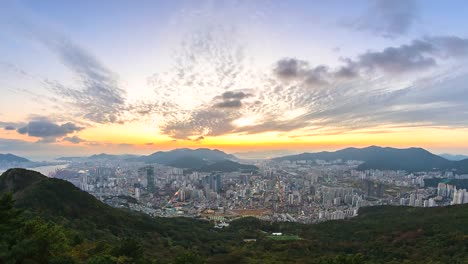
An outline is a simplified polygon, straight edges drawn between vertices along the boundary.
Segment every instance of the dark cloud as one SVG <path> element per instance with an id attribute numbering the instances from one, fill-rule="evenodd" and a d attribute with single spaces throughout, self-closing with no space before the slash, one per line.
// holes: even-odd
<path id="1" fill-rule="evenodd" d="M 337 81 L 354 78 L 358 77 L 358 73 L 352 68 L 348 66 L 346 67 L 342 67 L 335 71 L 331 71 L 327 65 L 320 65 L 312 68 L 309 63 L 305 61 L 293 58 L 285 58 L 278 61 L 274 67 L 273 72 L 277 77 L 284 81 L 296 81 L 303 85 L 306 85 L 310 87 L 321 87 Z"/>
<path id="2" fill-rule="evenodd" d="M 344 66 L 339 68 L 334 74 L 334 78 L 339 79 L 345 80 L 350 79 L 357 78 L 359 75 L 359 73 L 349 65 L 348 66 Z"/>
<path id="3" fill-rule="evenodd" d="M 438 55 L 445 58 L 457 58 L 461 56 L 468 56 L 468 39 L 455 36 L 433 36 L 431 37 L 425 37 L 424 40 L 434 45 L 439 53 Z"/>
<path id="4" fill-rule="evenodd" d="M 419 15 L 419 9 L 416 0 L 374 0 L 368 10 L 358 18 L 351 22 L 348 26 L 360 31 L 367 31 L 380 36 L 391 38 L 406 34 L 417 20 Z"/>
<path id="5" fill-rule="evenodd" d="M 292 79 L 300 77 L 306 72 L 308 71 L 309 67 L 309 66 L 308 62 L 301 60 L 300 60 L 293 58 L 285 58 L 283 59 L 278 61 L 274 69 L 274 71 L 278 77 L 286 79 Z"/>
<path id="6" fill-rule="evenodd" d="M 219 108 L 238 108 L 242 107 L 242 102 L 239 100 L 228 100 L 230 101 L 226 101 L 220 102 L 215 104 L 214 107 Z"/>
<path id="7" fill-rule="evenodd" d="M 34 120 L 30 122 L 24 126 L 17 129 L 17 132 L 21 134 L 25 134 L 29 136 L 41 138 L 40 142 L 55 142 L 57 138 L 63 137 L 69 134 L 77 132 L 85 128 L 76 125 L 76 124 L 70 122 L 59 125 L 52 122 L 46 119 L 40 119 L 38 120 Z"/>
<path id="8" fill-rule="evenodd" d="M 16 130 L 17 127 L 25 125 L 21 123 L 8 122 L 4 122 L 0 121 L 0 128 L 4 128 L 2 129 L 9 131 Z"/>
<path id="9" fill-rule="evenodd" d="M 361 68 L 370 70 L 379 69 L 385 72 L 394 73 L 399 73 L 409 71 L 426 69 L 436 65 L 436 61 L 433 56 L 437 49 L 433 44 L 422 40 L 414 40 L 410 45 L 402 45 L 398 47 L 389 47 L 379 52 L 374 52 L 370 51 L 360 55 L 355 65 Z"/>
<path id="10" fill-rule="evenodd" d="M 282 80 L 289 81 L 297 81 L 300 85 L 314 87 L 321 87 L 335 83 L 338 81 L 349 81 L 358 78 L 361 72 L 373 72 L 378 71 L 389 74 L 400 74 L 426 70 L 437 66 L 439 61 L 451 59 L 460 59 L 468 56 L 468 39 L 454 36 L 427 36 L 420 39 L 415 39 L 411 43 L 402 45 L 395 47 L 388 47 L 380 51 L 368 51 L 357 56 L 357 59 L 346 58 L 342 59 L 345 65 L 340 67 L 335 70 L 330 70 L 328 66 L 322 65 L 315 67 L 311 67 L 309 63 L 305 61 L 292 58 L 287 58 L 279 60 L 274 67 L 273 71 L 275 76 Z"/>
<path id="11" fill-rule="evenodd" d="M 224 100 L 229 100 L 234 99 L 241 100 L 245 98 L 251 97 L 254 95 L 242 92 L 226 91 L 228 92 L 224 92 L 221 96 Z"/>
<path id="12" fill-rule="evenodd" d="M 436 66 L 438 60 L 457 59 L 468 56 L 468 39 L 461 38 L 453 36 L 433 36 L 431 37 L 425 37 L 421 39 L 414 40 L 409 44 L 402 45 L 398 47 L 388 47 L 381 51 L 369 51 L 358 56 L 357 60 L 354 61 L 349 59 L 347 61 L 349 65 L 348 68 L 356 72 L 363 69 L 372 71 L 377 70 L 393 74 L 398 74 L 407 72 L 424 70 Z"/>
<path id="13" fill-rule="evenodd" d="M 246 98 L 247 98 L 253 97 L 253 95 L 249 93 L 240 92 L 228 91 L 226 92 L 225 92 L 221 95 L 214 98 L 216 102 L 214 105 L 215 108 L 239 108 L 243 106 L 242 100 Z"/>
<path id="14" fill-rule="evenodd" d="M 76 136 L 69 137 L 65 137 L 61 140 L 64 141 L 66 141 L 74 144 L 78 144 L 83 142 L 87 142 L 87 141 L 75 135 Z"/>

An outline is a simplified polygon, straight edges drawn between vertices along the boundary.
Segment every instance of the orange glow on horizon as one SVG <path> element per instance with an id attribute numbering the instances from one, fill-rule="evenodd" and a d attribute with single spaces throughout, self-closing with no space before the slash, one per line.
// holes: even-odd
<path id="1" fill-rule="evenodd" d="M 368 131 L 364 130 L 330 135 L 306 135 L 302 136 L 293 132 L 288 133 L 278 132 L 270 132 L 248 135 L 239 135 L 231 134 L 214 137 L 206 136 L 204 140 L 199 141 L 189 140 L 174 140 L 167 136 L 158 134 L 157 130 L 141 124 L 135 125 L 110 125 L 88 128 L 80 133 L 80 137 L 92 141 L 119 144 L 131 144 L 140 149 L 157 150 L 164 150 L 183 147 L 192 148 L 216 148 L 226 150 L 278 149 L 336 149 L 344 147 L 362 147 L 373 145 L 400 147 L 424 147 L 428 148 L 443 147 L 468 147 L 468 129 L 421 128 L 399 128 Z"/>

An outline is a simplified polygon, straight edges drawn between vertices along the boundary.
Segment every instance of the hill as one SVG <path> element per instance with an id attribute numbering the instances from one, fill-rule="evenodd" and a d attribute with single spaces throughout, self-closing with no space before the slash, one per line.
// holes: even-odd
<path id="1" fill-rule="evenodd" d="M 31 162 L 28 159 L 11 154 L 7 153 L 9 154 L 0 154 L 0 163 L 14 163 L 27 162 Z"/>
<path id="2" fill-rule="evenodd" d="M 466 155 L 449 154 L 440 154 L 438 155 L 448 160 L 457 161 L 463 160 L 464 159 L 468 159 L 468 156 Z"/>
<path id="3" fill-rule="evenodd" d="M 231 155 L 219 150 L 215 149 L 213 150 L 205 148 L 193 149 L 182 148 L 169 151 L 159 151 L 149 155 L 140 157 L 138 160 L 143 161 L 149 163 L 157 163 L 167 165 L 189 157 L 198 159 L 210 162 L 226 160 L 238 160 L 235 156 Z"/>
<path id="4" fill-rule="evenodd" d="M 298 160 L 322 160 L 331 161 L 340 159 L 344 161 L 351 160 L 357 160 L 365 162 L 357 168 L 363 170 L 369 169 L 392 170 L 404 170 L 412 172 L 417 171 L 446 170 L 454 169 L 461 173 L 468 170 L 468 164 L 462 161 L 450 161 L 421 148 L 411 148 L 401 149 L 386 147 L 371 146 L 364 148 L 348 148 L 332 152 L 304 153 L 296 155 L 282 157 L 273 159 L 277 161 L 289 160 L 293 161 Z"/>
<path id="5" fill-rule="evenodd" d="M 97 154 L 86 157 L 85 156 L 81 157 L 80 156 L 74 157 L 60 157 L 55 160 L 58 160 L 68 161 L 91 160 L 126 160 L 140 157 L 141 156 L 128 154 L 117 155 L 102 153 L 101 154 Z"/>
<path id="6" fill-rule="evenodd" d="M 87 161 L 116 160 L 135 161 L 149 163 L 155 163 L 169 166 L 179 168 L 189 169 L 206 172 L 215 171 L 225 172 L 242 171 L 255 171 L 259 169 L 252 165 L 246 165 L 238 163 L 235 156 L 216 149 L 210 149 L 204 148 L 194 149 L 182 148 L 169 151 L 159 151 L 149 155 L 145 156 L 130 155 L 128 154 L 124 155 L 98 154 L 87 157 L 62 157 L 57 160 L 76 161 Z"/>
<path id="7" fill-rule="evenodd" d="M 156 163 L 179 168 L 183 168 L 206 172 L 214 171 L 227 172 L 239 171 L 240 170 L 255 171 L 259 169 L 252 165 L 246 165 L 236 162 L 237 158 L 233 155 L 227 154 L 222 151 L 214 149 L 214 150 L 204 148 L 192 149 L 183 148 L 169 151 L 166 152 L 160 151 L 147 156 L 143 156 L 136 159 L 148 163 Z"/>
<path id="8" fill-rule="evenodd" d="M 348 220 L 330 221 L 314 225 L 264 222 L 253 218 L 245 218 L 232 222 L 229 228 L 221 230 L 214 229 L 209 222 L 183 218 L 151 218 L 144 215 L 109 207 L 65 181 L 47 178 L 35 172 L 19 169 L 6 171 L 0 178 L 0 229 L 0 262 L 25 263 L 333 263 L 463 263 L 468 261 L 467 247 L 468 235 L 468 205 L 446 207 L 426 208 L 394 207 L 387 206 L 360 208 L 359 216 Z M 282 232 L 300 240 L 271 240 L 267 235 L 272 232 Z M 252 243 L 243 243 L 244 238 L 257 239 Z M 5 192 L 13 193 L 14 202 Z"/>

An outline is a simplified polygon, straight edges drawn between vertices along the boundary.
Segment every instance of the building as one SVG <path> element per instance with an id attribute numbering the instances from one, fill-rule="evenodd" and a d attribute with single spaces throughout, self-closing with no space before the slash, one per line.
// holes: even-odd
<path id="1" fill-rule="evenodd" d="M 149 193 L 153 193 L 155 188 L 154 187 L 154 167 L 152 166 L 147 166 L 146 168 L 147 186 L 147 190 Z"/>

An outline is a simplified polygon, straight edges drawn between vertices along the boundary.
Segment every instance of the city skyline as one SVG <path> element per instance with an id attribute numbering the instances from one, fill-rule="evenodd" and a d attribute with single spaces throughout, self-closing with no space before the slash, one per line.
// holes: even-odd
<path id="1" fill-rule="evenodd" d="M 461 1 L 367 1 L 312 3 L 305 1 L 203 1 L 199 2 L 181 1 L 98 1 L 5 1 L 0 4 L 0 38 L 3 44 L 0 48 L 0 150 L 31 157 L 39 156 L 50 157 L 107 153 L 127 153 L 148 154 L 156 151 L 186 147 L 193 148 L 217 148 L 227 152 L 270 151 L 282 150 L 292 152 L 334 150 L 350 146 L 362 147 L 373 145 L 400 147 L 422 147 L 436 153 L 468 154 L 468 88 L 465 84 L 468 77 L 468 33 L 463 26 L 468 3 Z"/>

